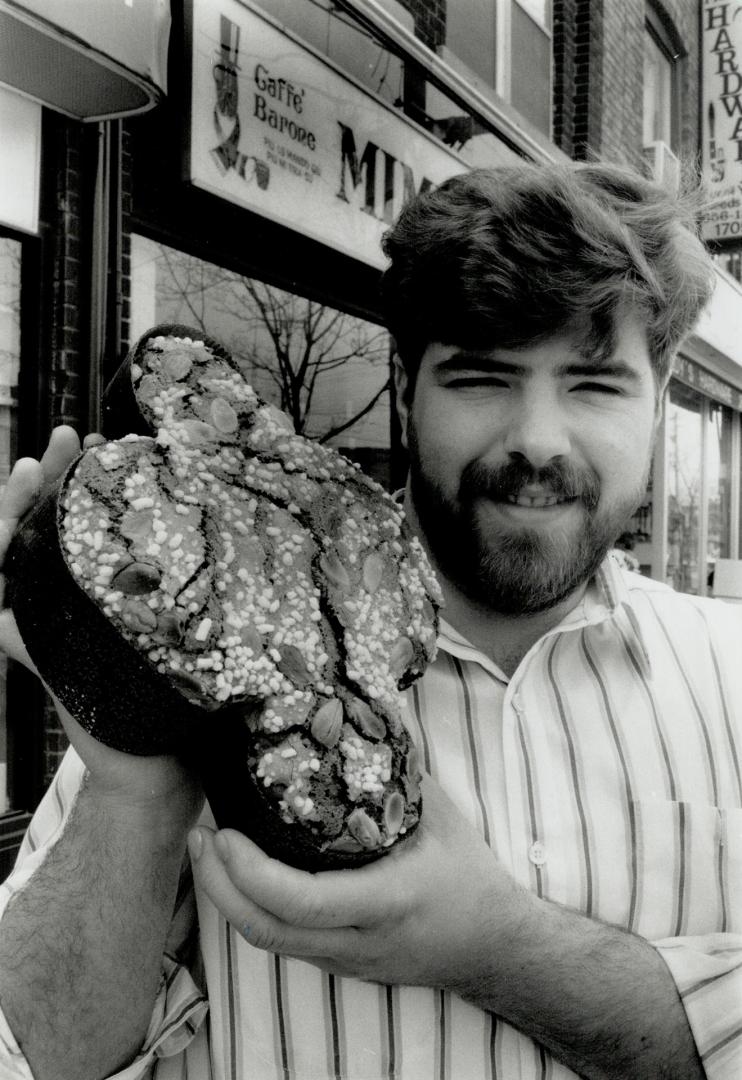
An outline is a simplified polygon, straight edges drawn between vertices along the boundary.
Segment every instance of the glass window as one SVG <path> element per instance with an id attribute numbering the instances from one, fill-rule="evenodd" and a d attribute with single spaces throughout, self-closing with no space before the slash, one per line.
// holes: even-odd
<path id="1" fill-rule="evenodd" d="M 21 244 L 11 238 L 0 236 L 0 486 L 5 484 L 11 467 L 17 455 L 17 391 L 20 355 L 20 294 Z M 8 799 L 8 745 L 6 715 L 6 688 L 7 662 L 5 657 L 0 655 L 0 813 L 10 809 Z"/>
<path id="2" fill-rule="evenodd" d="M 546 17 L 546 4 L 530 4 L 522 6 L 516 1 L 511 8 L 511 55 L 518 60 L 511 64 L 511 86 L 510 101 L 515 108 L 541 131 L 548 135 L 551 131 L 551 44 L 550 28 L 545 27 Z M 543 10 L 541 23 L 535 21 L 530 10 L 535 7 Z"/>
<path id="3" fill-rule="evenodd" d="M 533 20 L 546 29 L 550 29 L 551 23 L 551 0 L 516 0 L 517 4 L 525 10 L 530 15 Z"/>
<path id="4" fill-rule="evenodd" d="M 390 486 L 390 339 L 385 329 L 333 308 L 252 279 L 135 234 L 132 238 L 132 302 L 131 333 L 132 341 L 158 322 L 179 322 L 193 327 L 223 343 L 240 363 L 247 379 L 262 397 L 288 413 L 298 432 L 341 449 L 386 487 Z"/>
<path id="5" fill-rule="evenodd" d="M 702 486 L 702 420 L 703 398 L 699 393 L 674 381 L 670 386 L 666 410 L 668 525 L 668 556 L 666 572 L 667 581 L 681 592 L 699 593 L 699 538 Z"/>
<path id="6" fill-rule="evenodd" d="M 470 71 L 489 87 L 496 87 L 496 4 L 489 0 L 449 0 L 446 9 L 446 46 Z"/>
<path id="7" fill-rule="evenodd" d="M 308 43 L 337 63 L 340 67 L 393 105 L 401 105 L 405 96 L 403 63 L 364 27 L 355 22 L 350 14 L 335 7 L 331 0 L 315 0 L 299 3 L 294 0 L 261 0 L 261 7 Z M 381 0 L 381 6 L 408 30 L 414 31 L 414 17 L 396 0 Z"/>
<path id="8" fill-rule="evenodd" d="M 643 142 L 645 146 L 655 141 L 663 141 L 669 146 L 674 146 L 674 61 L 672 55 L 658 38 L 653 27 L 647 24 L 645 28 L 644 42 L 643 97 Z"/>
<path id="9" fill-rule="evenodd" d="M 449 0 L 446 9 L 446 47 L 477 77 L 488 86 L 494 88 L 539 130 L 549 135 L 551 130 L 551 31 L 552 17 L 550 0 Z"/>
<path id="10" fill-rule="evenodd" d="M 733 413 L 731 409 L 715 401 L 709 401 L 708 406 L 706 453 L 708 485 L 707 579 L 710 585 L 716 559 L 730 557 L 732 442 Z"/>

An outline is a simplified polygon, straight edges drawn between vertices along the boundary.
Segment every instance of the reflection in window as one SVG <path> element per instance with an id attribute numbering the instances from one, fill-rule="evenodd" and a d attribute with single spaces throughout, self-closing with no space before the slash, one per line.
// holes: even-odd
<path id="1" fill-rule="evenodd" d="M 278 406 L 291 417 L 297 432 L 339 448 L 388 488 L 390 481 L 389 335 L 384 329 L 326 305 L 298 296 L 139 236 L 132 236 L 132 341 L 159 322 L 179 322 L 193 327 L 223 343 L 241 364 L 246 378 L 263 398 Z"/>
<path id="2" fill-rule="evenodd" d="M 0 236 L 0 486 L 6 483 L 10 468 L 17 455 L 17 390 L 20 355 L 20 280 L 21 246 L 19 242 Z M 0 813 L 8 809 L 7 765 L 6 686 L 7 660 L 0 654 Z"/>
<path id="3" fill-rule="evenodd" d="M 365 27 L 357 24 L 349 13 L 336 7 L 331 0 L 261 0 L 260 6 L 309 45 L 335 62 L 338 66 L 392 106 L 419 124 L 430 134 L 459 153 L 470 167 L 489 166 L 520 160 L 517 154 L 504 145 L 501 139 L 469 113 L 464 107 L 432 84 L 420 67 L 404 60 Z M 489 0 L 480 0 L 474 5 L 457 0 L 447 7 L 448 34 L 456 37 L 456 19 L 465 28 L 461 40 L 470 43 L 487 67 L 486 83 L 494 84 L 494 8 Z M 380 0 L 382 6 L 407 30 L 414 31 L 414 18 L 398 0 Z M 474 18 L 480 17 L 489 28 L 489 38 L 478 32 Z M 546 85 L 548 98 L 549 67 L 535 82 Z M 532 0 L 538 8 L 544 7 L 545 0 Z M 543 35 L 542 27 L 537 27 L 538 35 Z M 529 80 L 534 81 L 533 72 L 529 71 Z"/>
<path id="4" fill-rule="evenodd" d="M 706 455 L 708 478 L 708 521 L 707 576 L 712 574 L 716 559 L 730 557 L 732 439 L 733 414 L 731 409 L 714 401 L 709 401 Z"/>
<path id="5" fill-rule="evenodd" d="M 551 129 L 551 3 L 547 0 L 448 0 L 446 7 L 446 49 L 462 63 L 474 79 L 495 90 L 541 131 L 548 135 Z"/>
<path id="6" fill-rule="evenodd" d="M 668 562 L 666 574 L 668 582 L 682 592 L 699 593 L 699 573 L 698 560 L 702 464 L 702 396 L 681 384 L 672 382 L 670 387 L 666 416 L 667 446 L 668 536 Z"/>
<path id="7" fill-rule="evenodd" d="M 524 6 L 531 10 L 526 10 L 516 1 L 511 8 L 511 56 L 518 59 L 511 64 L 511 83 L 509 100 L 516 109 L 547 136 L 551 134 L 551 34 L 545 24 L 547 19 L 546 4 L 530 3 Z M 534 9 L 544 20 L 540 26 L 533 14 Z"/>
<path id="8" fill-rule="evenodd" d="M 331 0 L 305 0 L 299 4 L 294 0 L 261 0 L 261 7 L 288 28 L 374 92 L 397 107 L 404 101 L 404 67 L 402 61 L 372 36 L 368 30 L 353 20 L 352 16 L 336 7 Z M 402 25 L 410 31 L 414 30 L 414 17 L 396 0 L 382 0 L 381 5 Z"/>

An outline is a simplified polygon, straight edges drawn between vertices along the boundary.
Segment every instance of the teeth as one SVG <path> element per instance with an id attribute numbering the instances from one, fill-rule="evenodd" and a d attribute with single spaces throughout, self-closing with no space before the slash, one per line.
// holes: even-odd
<path id="1" fill-rule="evenodd" d="M 529 496 L 521 494 L 516 496 L 508 496 L 508 502 L 514 505 L 537 508 L 552 506 L 566 501 L 563 497 L 557 496 Z"/>

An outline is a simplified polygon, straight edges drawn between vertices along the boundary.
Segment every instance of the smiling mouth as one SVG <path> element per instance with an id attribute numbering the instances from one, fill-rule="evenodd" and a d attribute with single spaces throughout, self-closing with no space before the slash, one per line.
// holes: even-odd
<path id="1" fill-rule="evenodd" d="M 565 504 L 575 500 L 571 497 L 560 495 L 528 495 L 521 493 L 519 494 L 506 496 L 505 500 L 508 504 L 528 508 L 542 508 Z"/>

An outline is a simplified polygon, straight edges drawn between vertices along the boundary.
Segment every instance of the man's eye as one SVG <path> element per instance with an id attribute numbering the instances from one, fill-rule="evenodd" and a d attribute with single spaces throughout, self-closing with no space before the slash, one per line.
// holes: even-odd
<path id="1" fill-rule="evenodd" d="M 616 385 L 612 384 L 590 381 L 592 382 L 582 382 L 572 387 L 573 391 L 577 391 L 591 393 L 595 393 L 618 396 L 622 393 L 621 388 Z"/>
<path id="2" fill-rule="evenodd" d="M 461 389 L 471 388 L 492 387 L 502 388 L 508 385 L 505 381 L 500 378 L 488 375 L 473 375 L 458 376 L 448 379 L 445 385 L 450 388 Z"/>

